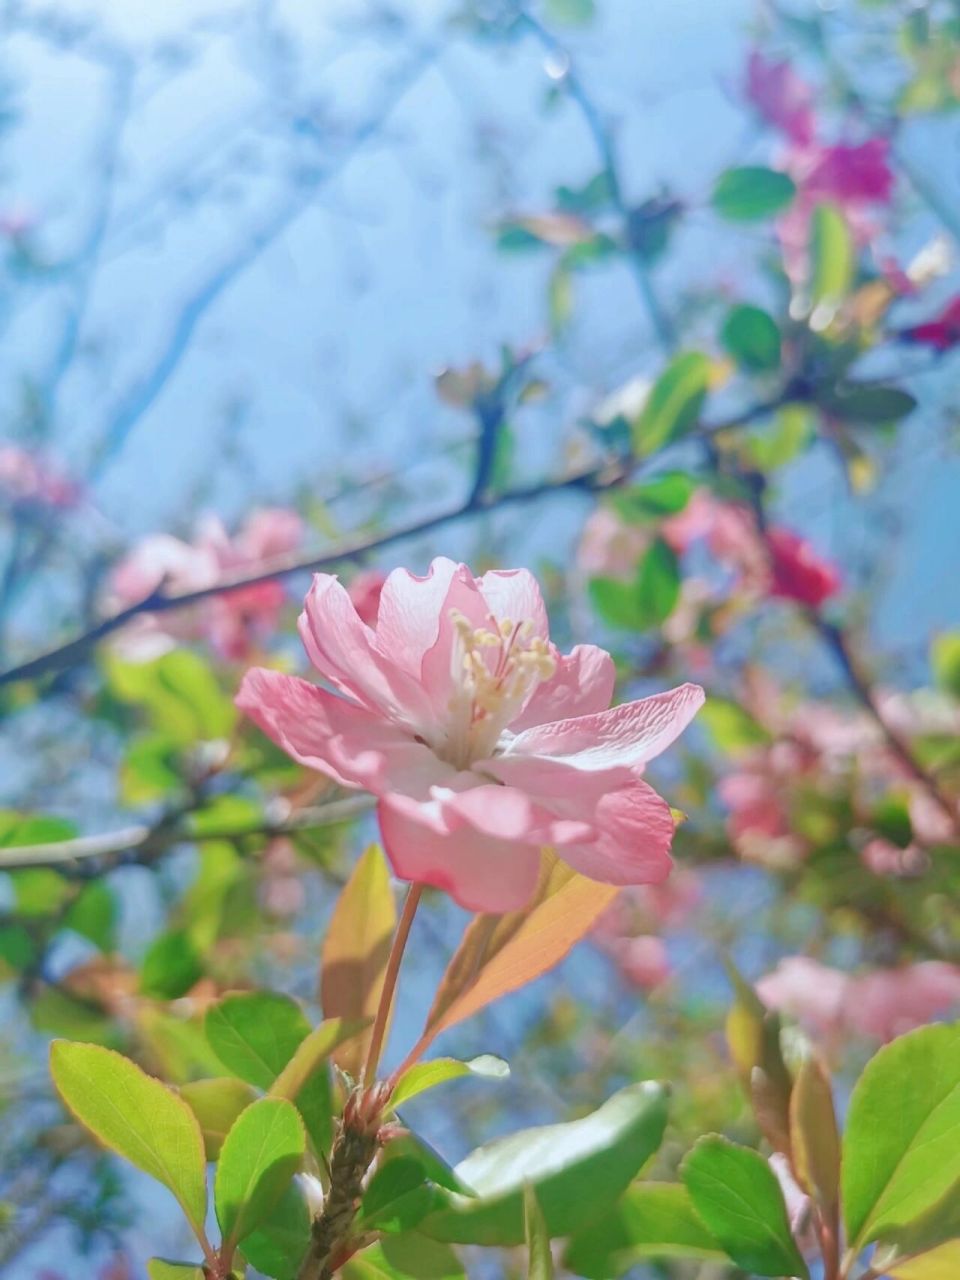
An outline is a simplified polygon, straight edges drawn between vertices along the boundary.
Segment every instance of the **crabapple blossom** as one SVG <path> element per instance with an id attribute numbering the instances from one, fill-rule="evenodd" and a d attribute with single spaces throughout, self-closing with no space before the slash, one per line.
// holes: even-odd
<path id="1" fill-rule="evenodd" d="M 642 777 L 645 764 L 671 744 L 703 705 L 703 690 L 692 684 L 610 709 L 615 673 L 609 653 L 585 644 L 563 656 L 549 640 L 547 615 L 536 580 L 527 570 L 490 572 L 477 579 L 465 565 L 438 557 L 424 578 L 396 569 L 384 582 L 374 629 L 362 622 L 347 591 L 333 575 L 316 575 L 300 619 L 300 632 L 309 660 L 334 691 L 276 671 L 255 668 L 244 676 L 237 703 L 291 757 L 347 786 L 374 792 L 385 849 L 399 878 L 444 889 L 467 909 L 496 913 L 520 908 L 529 900 L 536 884 L 542 846 L 553 846 L 564 861 L 588 877 L 618 885 L 661 881 L 669 872 L 674 822 L 669 806 Z"/>
<path id="2" fill-rule="evenodd" d="M 65 510 L 77 505 L 81 496 L 80 486 L 67 477 L 41 455 L 11 443 L 0 448 L 0 494 L 12 504 Z"/>
<path id="3" fill-rule="evenodd" d="M 143 601 L 161 587 L 173 593 L 186 593 L 217 585 L 226 575 L 253 570 L 273 557 L 296 550 L 303 542 L 304 523 L 294 511 L 267 507 L 253 512 L 239 531 L 231 537 L 218 517 L 211 516 L 201 520 L 191 543 L 163 533 L 144 538 L 113 570 L 110 586 L 111 603 L 118 609 Z M 256 637 L 274 626 L 287 595 L 280 581 L 266 581 L 211 597 L 186 610 L 160 618 L 141 615 L 122 636 L 122 651 L 138 659 L 153 656 L 183 641 L 204 638 L 223 659 L 238 660 L 248 657 Z"/>

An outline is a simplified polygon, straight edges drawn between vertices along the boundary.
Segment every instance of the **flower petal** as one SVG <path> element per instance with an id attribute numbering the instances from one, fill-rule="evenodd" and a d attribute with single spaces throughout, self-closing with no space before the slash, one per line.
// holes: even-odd
<path id="1" fill-rule="evenodd" d="M 531 755 L 548 757 L 584 771 L 601 771 L 620 766 L 635 768 L 658 755 L 677 738 L 690 722 L 705 700 L 703 689 L 694 684 L 685 684 L 675 689 L 597 713 L 536 726 L 521 733 L 509 745 L 504 756 Z"/>
<path id="2" fill-rule="evenodd" d="M 461 906 L 470 911 L 500 913 L 520 909 L 530 900 L 537 883 L 540 858 L 540 846 L 499 839 L 464 825 L 451 833 L 440 832 L 418 819 L 417 811 L 397 806 L 393 797 L 386 797 L 377 808 L 385 849 L 398 878 L 443 889 Z"/>
<path id="3" fill-rule="evenodd" d="M 297 625 L 309 658 L 320 674 L 336 688 L 369 709 L 418 725 L 429 715 L 429 704 L 417 680 L 376 646 L 374 633 L 360 619 L 346 590 L 333 575 L 316 574 Z"/>
<path id="4" fill-rule="evenodd" d="M 380 592 L 376 624 L 377 647 L 414 676 L 419 678 L 424 655 L 437 641 L 442 613 L 452 579 L 458 568 L 457 563 L 444 557 L 433 559 L 427 574 L 421 577 L 401 568 L 393 570 L 387 577 Z"/>
<path id="5" fill-rule="evenodd" d="M 509 619 L 515 623 L 529 621 L 533 627 L 533 634 L 545 638 L 549 636 L 549 625 L 546 611 L 537 579 L 527 569 L 489 571 L 479 579 L 479 588 L 489 610 L 498 621 Z"/>
<path id="6" fill-rule="evenodd" d="M 376 793 L 392 787 L 428 795 L 430 786 L 446 784 L 454 772 L 402 727 L 382 719 L 374 713 L 299 678 L 257 667 L 246 673 L 235 702 L 272 740 L 302 765 L 323 772 L 344 786 L 368 789 Z"/>
<path id="7" fill-rule="evenodd" d="M 605 650 L 593 645 L 578 645 L 567 655 L 557 655 L 557 671 L 553 677 L 540 683 L 523 709 L 510 725 L 514 732 L 557 721 L 601 712 L 609 708 L 615 686 L 615 668 L 612 658 Z"/>
<path id="8" fill-rule="evenodd" d="M 597 838 L 588 843 L 563 846 L 559 851 L 561 857 L 578 871 L 594 880 L 621 885 L 658 883 L 667 878 L 672 866 L 670 852 L 675 826 L 669 805 L 641 778 L 635 778 L 630 785 L 602 796 L 593 815 Z"/>

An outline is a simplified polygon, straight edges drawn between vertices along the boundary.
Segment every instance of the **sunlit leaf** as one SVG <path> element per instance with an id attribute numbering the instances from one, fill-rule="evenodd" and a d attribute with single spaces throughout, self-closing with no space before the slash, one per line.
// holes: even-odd
<path id="1" fill-rule="evenodd" d="M 341 1018 L 331 1018 L 323 1021 L 304 1038 L 287 1064 L 275 1079 L 269 1090 L 271 1096 L 295 1100 L 305 1084 L 340 1045 L 359 1035 L 369 1026 L 371 1019 L 365 1018 L 351 1021 Z"/>
<path id="2" fill-rule="evenodd" d="M 504 1060 L 492 1055 L 483 1055 L 466 1061 L 452 1058 L 444 1058 L 418 1063 L 409 1068 L 398 1080 L 390 1099 L 390 1108 L 396 1108 L 412 1098 L 445 1082 L 466 1076 L 473 1076 L 490 1079 L 503 1079 L 509 1075 L 509 1066 Z"/>
<path id="3" fill-rule="evenodd" d="M 739 1146 L 719 1136 L 701 1138 L 681 1164 L 681 1174 L 697 1214 L 734 1262 L 748 1272 L 771 1277 L 808 1277 L 808 1270 L 792 1236 L 783 1195 L 776 1177 L 765 1159 L 752 1149 Z"/>
<path id="4" fill-rule="evenodd" d="M 141 964 L 140 987 L 144 995 L 170 1000 L 175 999 L 185 994 L 203 976 L 203 964 L 188 935 L 180 930 L 174 930 L 157 937 L 149 948 Z"/>
<path id="5" fill-rule="evenodd" d="M 836 206 L 821 203 L 814 209 L 811 220 L 811 253 L 812 271 L 810 293 L 813 304 L 837 305 L 849 291 L 855 269 L 856 255 L 851 233 L 843 214 Z"/>
<path id="6" fill-rule="evenodd" d="M 656 452 L 668 444 L 684 436 L 697 426 L 710 381 L 710 361 L 701 353 L 693 351 L 678 355 L 653 385 L 644 407 L 633 426 L 634 445 L 638 456 L 644 457 Z"/>
<path id="7" fill-rule="evenodd" d="M 615 898 L 618 888 L 582 877 L 548 851 L 543 857 L 539 886 L 528 908 L 502 916 L 480 915 L 470 924 L 441 981 L 426 1024 L 430 1039 L 475 1013 L 498 998 L 525 985 L 557 965 L 592 928 L 596 920 Z"/>
<path id="8" fill-rule="evenodd" d="M 55 1041 L 51 1048 L 51 1073 L 59 1094 L 76 1119 L 103 1144 L 164 1185 L 174 1194 L 194 1232 L 202 1234 L 207 1200 L 204 1147 L 200 1127 L 192 1110 L 179 1096 L 118 1053 L 96 1045 Z"/>
<path id="9" fill-rule="evenodd" d="M 531 1184 L 524 1187 L 524 1221 L 527 1252 L 527 1280 L 553 1280 L 555 1273 L 549 1235 L 544 1217 L 538 1201 L 535 1189 Z"/>
<path id="10" fill-rule="evenodd" d="M 214 1192 L 214 1201 L 219 1225 L 228 1246 L 243 1241 L 271 1212 L 286 1191 L 295 1173 L 299 1170 L 305 1151 L 305 1131 L 299 1114 L 292 1104 L 280 1098 L 264 1098 L 254 1102 L 243 1111 L 227 1134 L 219 1157 Z"/>
<path id="11" fill-rule="evenodd" d="M 201 1128 L 207 1161 L 215 1161 L 218 1157 L 224 1140 L 231 1127 L 238 1117 L 256 1098 L 254 1090 L 242 1081 L 229 1077 L 222 1077 L 188 1082 L 180 1087 L 180 1093 L 196 1116 Z"/>
<path id="12" fill-rule="evenodd" d="M 353 1021 L 374 1018 L 382 989 L 389 953 L 396 924 L 396 909 L 386 861 L 378 846 L 370 846 L 359 860 L 337 902 L 323 943 L 320 988 L 321 1005 L 326 1018 L 338 1017 Z M 337 1064 L 355 1078 L 359 1077 L 369 1042 L 369 1033 L 354 1038 L 339 1048 L 333 1057 Z"/>
<path id="13" fill-rule="evenodd" d="M 147 1272 L 148 1280 L 205 1280 L 205 1274 L 203 1268 L 199 1265 L 194 1263 L 174 1262 L 158 1258 L 147 1261 Z"/>
<path id="14" fill-rule="evenodd" d="M 849 1105 L 843 1142 L 842 1197 L 847 1232 L 851 1243 L 858 1245 L 881 1237 L 886 1230 L 910 1223 L 960 1182 L 960 1028 L 953 1026 L 927 1026 L 904 1036 L 881 1049 L 867 1065 L 854 1088 Z"/>
<path id="15" fill-rule="evenodd" d="M 420 1223 L 421 1232 L 450 1242 L 507 1245 L 521 1244 L 524 1239 L 524 1187 L 534 1186 L 550 1237 L 571 1235 L 607 1211 L 661 1143 L 667 1116 L 667 1095 L 662 1086 L 649 1082 L 626 1086 L 593 1113 L 578 1120 L 515 1133 L 478 1148 L 455 1168 L 457 1176 L 477 1193 L 477 1199 L 437 1190 L 442 1205 Z"/>
<path id="16" fill-rule="evenodd" d="M 835 1209 L 839 1199 L 840 1143 L 829 1075 L 819 1059 L 809 1055 L 803 1062 L 797 1074 L 790 1102 L 790 1132 L 794 1166 L 800 1183 L 829 1213 Z"/>

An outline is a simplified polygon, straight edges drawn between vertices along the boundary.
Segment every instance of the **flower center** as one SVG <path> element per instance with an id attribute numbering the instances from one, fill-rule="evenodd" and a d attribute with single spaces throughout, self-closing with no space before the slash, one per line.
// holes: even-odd
<path id="1" fill-rule="evenodd" d="M 445 741 L 437 753 L 459 769 L 467 769 L 473 761 L 492 755 L 502 732 L 522 708 L 534 688 L 540 681 L 549 679 L 556 673 L 556 662 L 545 639 L 534 634 L 532 622 L 489 618 L 493 629 L 477 628 L 459 611 L 453 610 L 451 616 L 456 635 L 451 664 L 453 692 L 448 705 L 450 714 Z"/>

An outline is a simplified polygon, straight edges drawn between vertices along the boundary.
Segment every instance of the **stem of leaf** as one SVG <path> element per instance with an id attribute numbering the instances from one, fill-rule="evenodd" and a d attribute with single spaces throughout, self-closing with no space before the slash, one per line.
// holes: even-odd
<path id="1" fill-rule="evenodd" d="M 375 1081 L 394 998 L 402 959 L 411 928 L 423 891 L 423 885 L 412 884 L 407 894 L 392 944 L 363 1073 L 363 1084 L 369 1088 Z"/>

